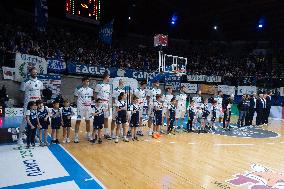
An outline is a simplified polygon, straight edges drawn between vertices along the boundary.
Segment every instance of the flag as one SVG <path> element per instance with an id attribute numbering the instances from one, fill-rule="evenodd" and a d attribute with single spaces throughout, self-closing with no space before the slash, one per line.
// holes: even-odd
<path id="1" fill-rule="evenodd" d="M 47 0 L 35 0 L 35 22 L 37 30 L 42 32 L 46 31 L 47 24 L 48 20 L 48 7 Z"/>
<path id="2" fill-rule="evenodd" d="M 112 44 L 112 40 L 113 26 L 113 21 L 109 22 L 111 23 L 108 23 L 101 27 L 99 34 L 99 37 L 102 42 L 106 44 L 110 45 Z"/>
<path id="3" fill-rule="evenodd" d="M 6 67 L 2 67 L 3 73 L 3 78 L 6 80 L 14 80 L 15 78 L 15 68 Z"/>

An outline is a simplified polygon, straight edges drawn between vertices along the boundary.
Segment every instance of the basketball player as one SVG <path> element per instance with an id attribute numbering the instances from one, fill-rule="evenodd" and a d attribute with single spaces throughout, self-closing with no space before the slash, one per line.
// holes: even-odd
<path id="1" fill-rule="evenodd" d="M 109 83 L 109 81 L 110 77 L 108 73 L 105 73 L 103 76 L 103 81 L 98 83 L 95 88 L 95 99 L 97 100 L 98 98 L 101 99 L 103 108 L 104 108 L 104 129 L 105 127 L 104 136 L 105 138 L 110 140 L 111 138 L 109 134 L 108 125 L 108 120 L 110 116 L 110 111 L 111 95 L 110 97 L 111 91 L 111 87 Z"/>
<path id="2" fill-rule="evenodd" d="M 214 97 L 214 99 L 217 103 L 217 110 L 216 114 L 218 115 L 216 115 L 219 120 L 219 122 L 221 122 L 223 118 L 223 109 L 222 105 L 223 101 L 223 93 L 222 91 L 218 91 L 217 96 Z"/>
<path id="3" fill-rule="evenodd" d="M 138 99 L 139 104 L 140 108 L 139 111 L 140 109 L 139 116 L 139 125 L 137 133 L 137 135 L 143 136 L 142 128 L 143 114 L 144 110 L 147 105 L 146 94 L 146 89 L 147 83 L 146 81 L 142 81 L 140 84 L 140 88 L 139 86 L 136 90 L 135 88 L 134 94 Z"/>
<path id="4" fill-rule="evenodd" d="M 148 122 L 149 132 L 150 137 L 152 134 L 152 126 L 154 115 L 154 101 L 156 100 L 156 96 L 159 95 L 161 95 L 161 89 L 159 89 L 159 82 L 157 79 L 153 84 L 153 88 L 148 90 L 147 94 L 148 108 L 148 114 L 149 118 Z"/>
<path id="5" fill-rule="evenodd" d="M 174 93 L 171 91 L 173 91 L 171 86 L 167 86 L 166 88 L 166 92 L 162 97 L 163 106 L 163 110 L 162 114 L 163 112 L 162 116 L 163 114 L 162 120 L 164 124 L 165 117 L 167 119 L 166 122 L 167 120 L 166 124 L 167 128 L 169 126 L 169 122 L 170 120 L 168 119 L 169 115 L 168 112 L 168 108 L 170 104 L 172 98 L 174 97 L 172 93 Z M 162 132 L 162 127 L 161 130 Z"/>
<path id="6" fill-rule="evenodd" d="M 197 96 L 192 97 L 192 100 L 195 101 L 195 105 L 197 106 L 201 106 L 203 103 L 203 99 L 201 91 L 199 90 L 196 95 Z"/>
<path id="7" fill-rule="evenodd" d="M 23 114 L 24 116 L 26 114 L 27 106 L 30 101 L 36 102 L 37 100 L 41 100 L 42 93 L 43 87 L 43 83 L 39 80 L 37 78 L 37 70 L 36 68 L 32 68 L 30 71 L 30 78 L 22 83 L 21 88 L 22 91 L 24 91 L 24 107 Z M 25 116 L 24 117 L 22 123 L 20 126 L 19 131 L 19 136 L 18 143 L 19 145 L 23 145 L 22 136 L 22 134 L 26 125 L 26 121 Z"/>
<path id="8" fill-rule="evenodd" d="M 111 130 L 111 139 L 110 137 L 108 138 L 109 140 L 113 139 L 117 139 L 116 138 L 114 134 L 114 130 L 116 125 L 117 112 L 116 109 L 116 105 L 118 100 L 118 96 L 123 92 L 124 93 L 126 93 L 126 87 L 125 87 L 123 79 L 119 79 L 119 83 L 118 87 L 114 88 L 112 94 L 112 105 L 113 103 L 112 113 Z"/>
<path id="9" fill-rule="evenodd" d="M 231 113 L 232 105 L 234 101 L 234 96 L 233 94 L 225 100 L 223 104 L 224 112 L 223 127 L 225 129 L 230 130 Z"/>
<path id="10" fill-rule="evenodd" d="M 181 86 L 180 91 L 180 92 L 176 97 L 177 102 L 176 119 L 176 124 L 177 124 L 179 119 L 181 119 L 181 123 L 180 128 L 183 129 L 184 118 L 186 113 L 186 108 L 187 94 L 185 92 L 185 86 Z"/>
<path id="11" fill-rule="evenodd" d="M 82 119 L 85 118 L 86 127 L 87 135 L 88 140 L 92 140 L 90 130 L 90 119 L 92 116 L 92 108 L 91 110 L 92 98 L 94 97 L 94 93 L 92 88 L 89 87 L 90 81 L 88 77 L 84 77 L 82 80 L 82 85 L 76 88 L 74 93 L 75 99 L 77 102 L 77 118 L 75 126 L 75 132 L 74 143 L 79 143 L 79 134 L 78 136 L 79 131 L 79 127 Z"/>

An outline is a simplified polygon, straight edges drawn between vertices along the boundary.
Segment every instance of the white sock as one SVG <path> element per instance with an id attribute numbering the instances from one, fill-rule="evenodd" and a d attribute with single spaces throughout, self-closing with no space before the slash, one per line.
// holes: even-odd
<path id="1" fill-rule="evenodd" d="M 78 133 L 75 133 L 75 138 L 78 138 Z"/>
<path id="2" fill-rule="evenodd" d="M 104 134 L 107 135 L 109 134 L 109 132 L 108 128 L 104 128 Z"/>

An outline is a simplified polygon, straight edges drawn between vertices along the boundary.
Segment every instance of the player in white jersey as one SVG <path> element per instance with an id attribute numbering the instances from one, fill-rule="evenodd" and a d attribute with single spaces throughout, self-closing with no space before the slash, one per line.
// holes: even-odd
<path id="1" fill-rule="evenodd" d="M 118 87 L 114 88 L 112 94 L 112 106 L 113 104 L 112 113 L 111 130 L 111 134 L 112 139 L 117 139 L 116 138 L 114 134 L 114 130 L 116 125 L 116 121 L 117 115 L 116 106 L 118 99 L 118 97 L 122 92 L 126 94 L 126 89 L 123 79 L 119 79 L 119 83 Z M 111 138 L 109 138 L 107 139 L 111 139 Z"/>
<path id="2" fill-rule="evenodd" d="M 28 102 L 32 101 L 36 102 L 37 100 L 41 100 L 42 93 L 43 87 L 43 83 L 39 80 L 37 78 L 37 72 L 36 68 L 32 68 L 30 71 L 30 79 L 23 82 L 21 86 L 21 90 L 24 91 L 24 109 L 23 114 L 25 115 L 27 108 Z M 22 133 L 24 130 L 26 123 L 25 118 L 24 118 L 21 125 L 20 124 L 19 133 L 20 131 L 19 135 L 18 144 L 21 145 L 23 144 L 22 137 Z"/>
<path id="3" fill-rule="evenodd" d="M 217 97 L 216 95 L 214 98 L 214 99 L 217 103 L 217 110 L 216 115 L 218 119 L 219 117 L 219 122 L 223 122 L 222 121 L 224 115 L 222 106 L 223 98 L 223 93 L 222 91 L 218 91 Z"/>
<path id="4" fill-rule="evenodd" d="M 167 121 L 166 119 L 167 123 L 166 125 L 168 126 L 169 125 L 169 121 L 171 121 L 167 118 L 169 117 L 168 112 L 168 108 L 170 105 L 171 99 L 175 96 L 171 93 L 173 93 L 173 90 L 171 86 L 167 86 L 166 89 L 166 93 L 162 96 L 163 108 L 162 114 L 163 118 L 162 116 L 163 123 L 166 117 Z M 162 129 L 161 130 L 162 132 Z"/>
<path id="5" fill-rule="evenodd" d="M 78 143 L 79 141 L 79 137 L 78 135 L 79 131 L 79 127 L 82 119 L 85 118 L 87 135 L 88 139 L 89 140 L 93 140 L 91 139 L 90 126 L 90 119 L 92 116 L 92 108 L 91 110 L 92 98 L 94 97 L 94 93 L 92 88 L 89 87 L 90 80 L 86 77 L 85 76 L 82 80 L 82 85 L 76 88 L 74 94 L 75 98 L 77 101 L 77 118 L 75 126 L 75 132 L 74 143 Z"/>
<path id="6" fill-rule="evenodd" d="M 138 88 L 134 90 L 134 95 L 138 98 L 138 102 L 140 107 L 139 116 L 139 127 L 137 133 L 137 135 L 143 136 L 142 130 L 140 129 L 142 129 L 142 125 L 143 117 L 144 107 L 148 106 L 147 105 L 146 94 L 146 87 L 147 83 L 146 81 L 142 81 L 140 84 L 140 88 L 139 86 Z"/>
<path id="7" fill-rule="evenodd" d="M 185 86 L 181 86 L 180 91 L 180 92 L 176 97 L 177 102 L 176 117 L 176 124 L 177 124 L 179 119 L 181 119 L 181 129 L 183 128 L 184 118 L 186 113 L 186 109 L 187 95 L 185 92 Z"/>
<path id="8" fill-rule="evenodd" d="M 161 95 L 161 89 L 159 89 L 159 82 L 157 79 L 153 84 L 153 88 L 148 90 L 146 97 L 147 95 L 148 107 L 148 118 L 149 116 L 148 123 L 149 131 L 149 135 L 152 135 L 152 126 L 154 115 L 154 102 L 156 101 L 156 97 L 157 95 Z"/>
<path id="9" fill-rule="evenodd" d="M 192 97 L 192 100 L 195 102 L 196 106 L 201 106 L 203 103 L 203 99 L 201 95 L 202 95 L 201 92 L 202 91 L 198 91 L 196 96 Z"/>
<path id="10" fill-rule="evenodd" d="M 108 120 L 110 116 L 111 94 L 111 87 L 109 83 L 109 81 L 110 77 L 108 73 L 105 73 L 103 76 L 103 81 L 97 84 L 95 88 L 95 99 L 99 98 L 100 99 L 102 100 L 102 104 L 104 108 L 104 134 L 105 138 L 109 139 L 110 137 L 110 135 L 108 127 Z"/>

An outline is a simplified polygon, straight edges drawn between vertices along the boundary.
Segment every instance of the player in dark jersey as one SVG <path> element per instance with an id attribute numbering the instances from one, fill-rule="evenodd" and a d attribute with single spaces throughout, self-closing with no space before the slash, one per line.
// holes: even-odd
<path id="1" fill-rule="evenodd" d="M 173 97 L 170 102 L 169 106 L 167 107 L 168 111 L 168 119 L 169 121 L 168 132 L 169 136 L 171 134 L 175 135 L 175 132 L 173 132 L 174 124 L 175 120 L 176 108 L 176 99 Z"/>
<path id="2" fill-rule="evenodd" d="M 26 128 L 27 134 L 27 147 L 25 148 L 30 148 L 30 146 L 31 144 L 34 148 L 35 146 L 35 141 L 36 129 L 41 127 L 39 123 L 38 117 L 37 114 L 37 109 L 36 102 L 30 101 L 28 104 L 26 114 L 25 112 L 27 124 Z"/>
<path id="3" fill-rule="evenodd" d="M 98 138 L 98 143 L 101 144 L 102 142 L 102 130 L 104 126 L 104 114 L 105 106 L 104 108 L 102 99 L 98 98 L 97 100 L 96 98 L 96 104 L 91 106 L 92 110 L 92 113 L 94 117 L 93 122 L 93 129 L 92 138 L 94 138 L 90 141 L 93 143 L 95 143 Z"/>
<path id="4" fill-rule="evenodd" d="M 70 135 L 71 121 L 71 117 L 75 114 L 73 109 L 70 105 L 70 103 L 68 99 L 65 99 L 63 105 L 64 103 L 64 108 L 63 106 L 61 110 L 62 114 L 62 119 L 63 135 L 63 143 L 70 143 Z"/>
<path id="5" fill-rule="evenodd" d="M 49 111 L 48 107 L 44 106 L 43 102 L 41 100 L 37 100 L 36 102 L 37 106 L 37 110 L 39 122 L 41 126 L 41 128 L 39 130 L 39 136 L 40 146 L 47 146 L 49 145 L 47 141 L 47 137 L 48 127 L 50 125 L 49 116 Z M 42 134 L 44 138 L 44 141 L 42 141 Z"/>
<path id="6" fill-rule="evenodd" d="M 133 141 L 135 140 L 139 141 L 138 137 L 136 135 L 136 130 L 139 126 L 140 120 L 140 113 L 141 105 L 139 103 L 139 98 L 135 96 L 133 98 L 133 104 L 130 105 L 131 115 L 130 123 L 131 131 L 131 136 Z"/>
<path id="7" fill-rule="evenodd" d="M 51 115 L 51 124 L 52 132 L 51 137 L 52 135 L 52 141 L 50 141 L 54 144 L 58 144 L 60 143 L 58 139 L 59 135 L 59 130 L 62 124 L 62 116 L 61 111 L 59 107 L 59 102 L 55 101 L 53 103 L 53 108 L 52 108 L 50 113 Z"/>

